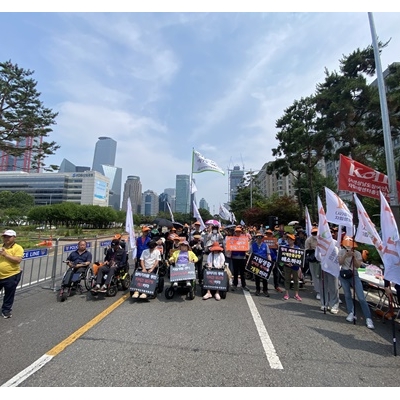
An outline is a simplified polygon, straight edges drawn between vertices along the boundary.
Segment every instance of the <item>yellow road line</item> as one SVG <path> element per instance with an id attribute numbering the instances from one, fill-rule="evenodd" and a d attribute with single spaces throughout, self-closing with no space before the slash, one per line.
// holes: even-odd
<path id="1" fill-rule="evenodd" d="M 102 312 L 90 321 L 76 331 L 60 343 L 51 349 L 50 351 L 46 352 L 46 355 L 54 356 L 58 354 L 75 341 L 95 325 L 103 319 L 124 302 L 128 298 L 130 297 L 130 293 L 127 293 L 109 307 Z"/>

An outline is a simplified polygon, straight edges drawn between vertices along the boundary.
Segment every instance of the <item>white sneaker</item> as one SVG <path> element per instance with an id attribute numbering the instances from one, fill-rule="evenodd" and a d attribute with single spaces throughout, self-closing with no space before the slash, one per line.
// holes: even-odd
<path id="1" fill-rule="evenodd" d="M 342 304 L 342 300 L 339 299 L 339 304 Z"/>
<path id="2" fill-rule="evenodd" d="M 366 318 L 366 325 L 368 329 L 375 329 L 372 319 L 368 318 Z"/>
<path id="3" fill-rule="evenodd" d="M 174 282 L 172 286 L 174 287 L 178 287 L 178 282 Z"/>
<path id="4" fill-rule="evenodd" d="M 351 322 L 355 321 L 354 320 L 354 315 L 353 313 L 349 313 L 347 317 L 346 316 L 346 321 Z"/>
<path id="5" fill-rule="evenodd" d="M 320 300 L 320 293 L 317 293 L 316 295 L 316 299 L 319 300 Z"/>
<path id="6" fill-rule="evenodd" d="M 186 283 L 186 287 L 191 287 L 191 283 L 189 281 L 187 282 Z"/>
<path id="7" fill-rule="evenodd" d="M 335 314 L 339 313 L 339 306 L 340 305 L 336 304 L 330 309 L 330 313 Z"/>
<path id="8" fill-rule="evenodd" d="M 322 307 L 321 305 L 320 310 L 323 311 L 327 310 L 327 308 L 323 306 Z"/>

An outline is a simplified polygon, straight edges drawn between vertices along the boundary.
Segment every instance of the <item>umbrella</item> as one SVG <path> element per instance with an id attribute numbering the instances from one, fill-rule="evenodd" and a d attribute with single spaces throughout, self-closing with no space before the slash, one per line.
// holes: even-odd
<path id="1" fill-rule="evenodd" d="M 175 228 L 183 228 L 184 225 L 178 222 L 174 222 L 172 223 Z"/>
<path id="2" fill-rule="evenodd" d="M 217 225 L 219 227 L 221 226 L 220 222 L 214 219 L 212 219 L 207 221 L 206 220 L 205 225 Z"/>
<path id="3" fill-rule="evenodd" d="M 153 222 L 153 224 L 156 224 L 162 227 L 162 226 L 166 226 L 166 227 L 170 228 L 174 226 L 172 221 L 169 220 L 164 218 L 156 218 Z"/>
<path id="4" fill-rule="evenodd" d="M 233 224 L 232 225 L 228 225 L 223 228 L 225 229 L 231 229 L 236 227 L 238 225 Z"/>
<path id="5" fill-rule="evenodd" d="M 288 223 L 288 226 L 292 226 L 296 224 L 299 224 L 299 221 L 292 221 Z"/>

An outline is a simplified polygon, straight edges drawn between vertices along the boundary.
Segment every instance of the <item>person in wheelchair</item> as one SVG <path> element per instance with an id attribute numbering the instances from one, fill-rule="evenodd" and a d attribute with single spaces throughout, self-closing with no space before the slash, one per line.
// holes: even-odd
<path id="1" fill-rule="evenodd" d="M 143 251 L 140 258 L 140 265 L 141 265 L 140 269 L 144 272 L 151 274 L 152 273 L 156 273 L 159 263 L 161 259 L 161 255 L 159 250 L 157 247 L 157 241 L 151 240 L 148 245 L 148 248 Z M 148 298 L 146 293 L 139 293 L 139 291 L 135 291 L 132 295 L 132 298 L 137 298 L 144 299 Z"/>
<path id="2" fill-rule="evenodd" d="M 220 245 L 218 241 L 215 241 L 212 246 L 208 247 L 210 252 L 207 257 L 207 262 L 205 267 L 209 269 L 213 268 L 224 269 L 225 267 L 225 256 L 223 252 L 224 250 L 222 246 Z M 206 300 L 212 297 L 211 291 L 207 290 L 206 294 L 203 296 L 203 300 Z M 221 298 L 219 292 L 219 290 L 216 290 L 215 294 L 215 298 L 218 302 Z"/>
<path id="3" fill-rule="evenodd" d="M 111 248 L 107 252 L 105 257 L 103 266 L 99 268 L 97 275 L 96 281 L 96 285 L 92 290 L 104 293 L 107 292 L 107 289 L 110 284 L 113 277 L 118 269 L 122 269 L 126 266 L 127 256 L 126 250 L 120 245 L 120 240 L 114 238 L 111 243 Z M 107 275 L 106 279 L 103 285 L 101 286 L 103 278 L 106 274 Z"/>
<path id="4" fill-rule="evenodd" d="M 190 249 L 189 243 L 185 240 L 179 243 L 179 249 L 173 253 L 169 260 L 170 263 L 175 265 L 176 264 L 188 264 L 189 262 L 194 263 L 198 262 L 198 258 L 195 253 L 191 250 Z M 190 280 L 186 281 L 186 287 L 190 287 L 192 286 Z M 176 287 L 178 286 L 178 282 L 174 282 L 172 287 Z"/>
<path id="5" fill-rule="evenodd" d="M 91 252 L 87 250 L 87 242 L 84 240 L 80 240 L 78 244 L 78 249 L 70 253 L 66 260 L 69 269 L 65 275 L 63 279 L 62 286 L 70 286 L 73 278 L 75 274 L 79 274 L 82 276 L 85 272 L 87 268 L 92 262 L 92 256 Z"/>

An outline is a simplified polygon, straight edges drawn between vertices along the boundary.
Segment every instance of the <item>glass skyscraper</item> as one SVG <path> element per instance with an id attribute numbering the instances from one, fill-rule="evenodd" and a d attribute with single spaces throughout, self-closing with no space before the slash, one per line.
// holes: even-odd
<path id="1" fill-rule="evenodd" d="M 190 175 L 176 175 L 176 189 L 175 210 L 176 212 L 185 213 L 190 213 Z"/>
<path id="2" fill-rule="evenodd" d="M 103 173 L 102 165 L 109 165 L 114 166 L 115 164 L 116 152 L 117 142 L 109 137 L 101 136 L 96 144 L 95 149 L 93 161 L 92 170 L 99 171 L 97 172 Z"/>

